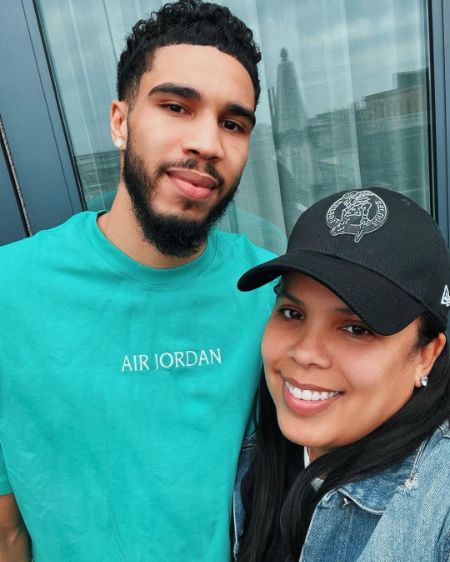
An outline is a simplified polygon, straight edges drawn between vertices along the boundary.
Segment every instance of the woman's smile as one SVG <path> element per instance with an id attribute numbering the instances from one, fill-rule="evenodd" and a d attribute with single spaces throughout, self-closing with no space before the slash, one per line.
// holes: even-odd
<path id="1" fill-rule="evenodd" d="M 311 415 L 326 408 L 332 404 L 342 393 L 338 391 L 327 390 L 311 385 L 304 385 L 296 383 L 292 380 L 284 379 L 283 398 L 287 407 L 297 414 L 304 415 Z"/>
<path id="2" fill-rule="evenodd" d="M 395 414 L 411 397 L 417 380 L 424 369 L 421 354 L 416 346 L 418 326 L 416 321 L 392 336 L 382 336 L 373 332 L 342 300 L 320 283 L 300 273 L 289 273 L 281 286 L 273 313 L 265 331 L 262 348 L 267 384 L 276 407 L 278 421 L 281 431 L 289 440 L 324 452 L 362 438 Z"/>

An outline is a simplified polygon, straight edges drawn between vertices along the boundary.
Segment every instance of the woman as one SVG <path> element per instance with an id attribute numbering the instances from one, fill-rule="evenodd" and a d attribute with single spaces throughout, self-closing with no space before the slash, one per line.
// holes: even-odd
<path id="1" fill-rule="evenodd" d="M 434 221 L 425 211 L 404 196 L 381 187 L 340 193 L 319 201 L 301 216 L 290 237 L 286 254 L 250 270 L 238 281 L 240 290 L 251 290 L 282 276 L 276 288 L 277 300 L 262 341 L 265 377 L 261 380 L 257 402 L 256 431 L 242 451 L 234 500 L 234 555 L 237 562 L 258 562 L 421 561 L 450 560 L 450 391 L 449 358 L 445 334 L 450 297 L 450 261 L 448 249 Z"/>

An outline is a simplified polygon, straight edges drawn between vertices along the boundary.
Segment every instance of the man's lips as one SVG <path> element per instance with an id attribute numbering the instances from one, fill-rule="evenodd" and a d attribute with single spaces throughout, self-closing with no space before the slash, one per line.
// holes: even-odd
<path id="1" fill-rule="evenodd" d="M 169 168 L 166 173 L 181 193 L 187 197 L 199 200 L 208 198 L 210 195 L 212 190 L 218 186 L 218 182 L 210 175 L 192 170 L 173 168 Z"/>
<path id="2" fill-rule="evenodd" d="M 193 170 L 184 169 L 178 168 L 170 168 L 166 171 L 171 178 L 177 178 L 187 182 L 191 183 L 196 186 L 201 187 L 206 187 L 210 189 L 217 187 L 217 181 L 211 175 Z"/>

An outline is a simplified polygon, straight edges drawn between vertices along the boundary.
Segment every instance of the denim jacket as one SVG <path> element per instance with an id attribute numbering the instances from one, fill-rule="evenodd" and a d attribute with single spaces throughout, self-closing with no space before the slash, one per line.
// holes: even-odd
<path id="1" fill-rule="evenodd" d="M 299 560 L 305 562 L 450 562 L 450 433 L 449 424 L 445 423 L 411 455 L 397 465 L 369 478 L 348 484 L 343 487 L 327 493 L 316 506 Z M 240 495 L 241 480 L 251 465 L 255 447 L 254 438 L 250 437 L 244 445 L 241 454 L 233 500 L 233 518 L 235 542 L 233 552 L 237 554 L 245 516 Z"/>

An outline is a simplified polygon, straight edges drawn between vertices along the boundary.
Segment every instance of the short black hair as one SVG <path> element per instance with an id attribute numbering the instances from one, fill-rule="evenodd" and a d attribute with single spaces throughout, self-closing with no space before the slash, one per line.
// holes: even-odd
<path id="1" fill-rule="evenodd" d="M 155 50 L 165 46 L 183 44 L 211 46 L 234 57 L 245 67 L 251 78 L 254 87 L 256 108 L 260 93 L 260 86 L 257 65 L 261 58 L 261 53 L 254 41 L 252 31 L 226 7 L 199 0 L 180 0 L 174 3 L 166 3 L 160 10 L 151 13 L 148 19 L 141 19 L 133 26 L 132 31 L 126 40 L 126 48 L 121 54 L 117 69 L 117 91 L 119 100 L 126 100 L 132 104 L 137 93 L 142 74 L 150 69 Z"/>

